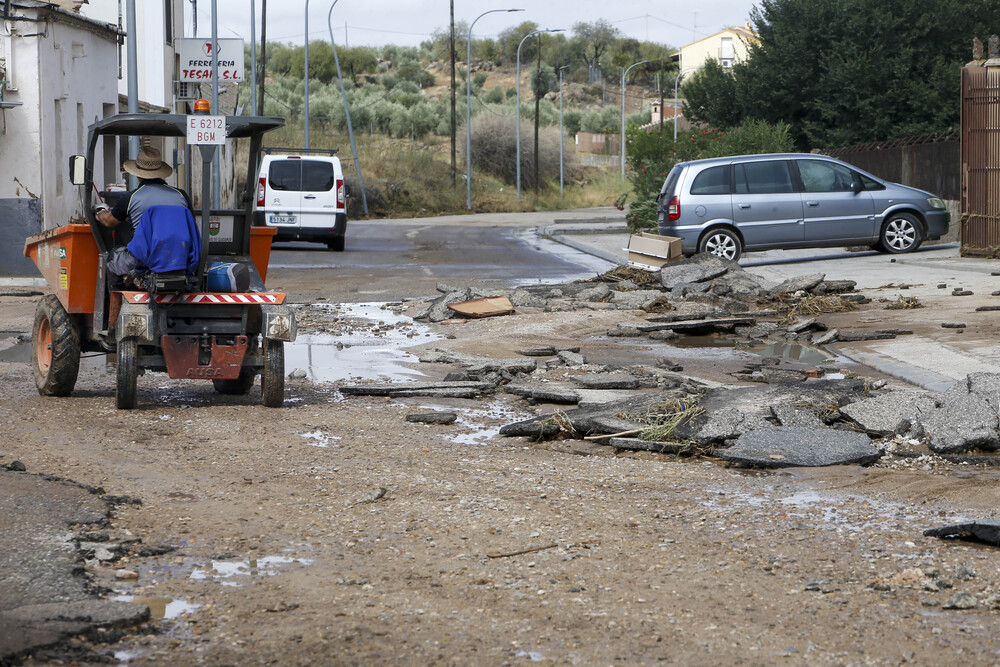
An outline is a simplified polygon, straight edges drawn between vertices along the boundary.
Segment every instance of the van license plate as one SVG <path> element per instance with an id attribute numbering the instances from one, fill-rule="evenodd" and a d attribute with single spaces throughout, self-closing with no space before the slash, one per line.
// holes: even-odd
<path id="1" fill-rule="evenodd" d="M 270 224 L 295 224 L 297 221 L 297 216 L 291 215 L 270 215 Z"/>

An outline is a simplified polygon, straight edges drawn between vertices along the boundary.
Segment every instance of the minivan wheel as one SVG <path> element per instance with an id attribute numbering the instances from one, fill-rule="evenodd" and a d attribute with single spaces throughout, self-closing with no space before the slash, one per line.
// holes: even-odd
<path id="1" fill-rule="evenodd" d="M 327 243 L 328 248 L 332 251 L 336 251 L 340 252 L 345 250 L 345 236 L 335 236 L 330 238 L 330 239 Z"/>
<path id="2" fill-rule="evenodd" d="M 890 216 L 883 224 L 879 240 L 879 248 L 885 252 L 892 254 L 900 254 L 914 251 L 919 248 L 923 240 L 922 228 L 915 216 L 907 213 L 897 213 Z"/>
<path id="3" fill-rule="evenodd" d="M 702 237 L 699 244 L 699 252 L 712 254 L 728 260 L 734 261 L 738 261 L 742 254 L 742 244 L 738 236 L 725 228 L 711 230 Z"/>

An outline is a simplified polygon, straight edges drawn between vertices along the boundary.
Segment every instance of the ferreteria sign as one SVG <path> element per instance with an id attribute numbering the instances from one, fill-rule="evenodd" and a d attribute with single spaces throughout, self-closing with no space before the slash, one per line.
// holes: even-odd
<path id="1" fill-rule="evenodd" d="M 179 57 L 179 82 L 203 82 L 212 80 L 212 40 L 201 38 L 185 38 L 180 40 Z M 220 82 L 231 81 L 242 81 L 244 77 L 244 43 L 242 39 L 218 39 L 218 78 Z"/>

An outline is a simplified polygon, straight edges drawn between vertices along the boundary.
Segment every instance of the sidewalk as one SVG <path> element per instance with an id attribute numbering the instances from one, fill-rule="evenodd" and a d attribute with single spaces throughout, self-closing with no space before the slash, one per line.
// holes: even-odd
<path id="1" fill-rule="evenodd" d="M 870 309 L 854 314 L 859 328 L 900 328 L 915 331 L 891 340 L 831 345 L 830 350 L 885 374 L 933 391 L 942 391 L 974 372 L 1000 373 L 1000 312 L 976 311 L 982 307 L 1000 307 L 1000 265 L 998 260 L 960 257 L 957 243 L 923 247 L 916 253 L 893 256 L 872 251 L 849 252 L 836 248 L 748 253 L 739 262 L 745 269 L 774 283 L 796 276 L 823 272 L 829 279 L 856 280 L 858 289 L 874 300 L 896 301 L 901 297 L 916 297 L 925 307 L 911 310 Z M 611 262 L 627 264 L 628 231 L 623 221 L 606 220 L 597 222 L 559 221 L 540 230 L 541 234 L 573 248 Z M 966 324 L 964 328 L 942 328 L 943 323 Z M 953 296 L 955 290 L 973 293 L 967 296 Z"/>

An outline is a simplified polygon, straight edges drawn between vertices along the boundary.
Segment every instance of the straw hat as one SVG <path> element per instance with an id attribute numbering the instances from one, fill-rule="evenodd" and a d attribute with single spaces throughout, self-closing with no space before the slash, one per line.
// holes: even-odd
<path id="1" fill-rule="evenodd" d="M 173 171 L 172 167 L 162 161 L 160 151 L 152 147 L 142 147 L 136 159 L 134 160 L 126 160 L 122 166 L 125 171 L 142 179 L 148 179 L 165 178 L 171 175 Z"/>

